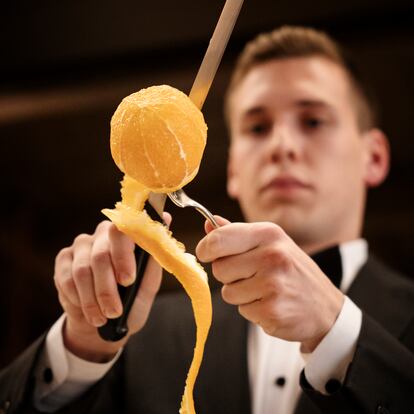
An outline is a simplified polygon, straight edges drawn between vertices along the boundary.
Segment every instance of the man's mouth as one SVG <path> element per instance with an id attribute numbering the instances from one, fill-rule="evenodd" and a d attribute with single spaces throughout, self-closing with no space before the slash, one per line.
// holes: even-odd
<path id="1" fill-rule="evenodd" d="M 283 175 L 276 177 L 270 181 L 261 188 L 261 192 L 274 191 L 281 194 L 292 194 L 299 191 L 308 190 L 312 189 L 311 185 L 293 176 L 287 175 Z"/>

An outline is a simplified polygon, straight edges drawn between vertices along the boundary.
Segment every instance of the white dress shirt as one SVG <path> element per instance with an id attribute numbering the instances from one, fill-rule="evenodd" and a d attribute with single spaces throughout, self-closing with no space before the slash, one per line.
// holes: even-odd
<path id="1" fill-rule="evenodd" d="M 292 414 L 300 392 L 299 381 L 299 373 L 304 368 L 307 381 L 317 390 L 326 394 L 325 385 L 330 378 L 343 381 L 347 368 L 353 357 L 361 326 L 362 316 L 360 309 L 346 296 L 343 307 L 334 325 L 312 354 L 301 354 L 299 343 L 285 341 L 268 335 L 257 325 L 250 324 L 248 332 L 248 363 L 249 377 L 252 399 L 252 414 Z M 80 395 L 105 375 L 120 356 L 121 350 L 111 362 L 103 363 L 94 363 L 80 359 L 64 348 L 62 330 L 66 315 L 62 315 L 49 332 L 46 339 L 44 350 L 35 369 L 36 383 L 34 399 L 36 408 L 49 412 L 53 412 Z M 343 274 L 340 288 L 344 293 L 348 289 L 362 265 L 366 262 L 368 254 L 366 240 L 359 239 L 340 245 L 340 253 L 342 258 Z"/>
<path id="2" fill-rule="evenodd" d="M 248 360 L 249 376 L 252 399 L 252 414 L 293 414 L 300 393 L 299 378 L 301 370 L 305 367 L 305 376 L 307 380 L 314 388 L 322 393 L 327 394 L 325 387 L 328 380 L 336 379 L 342 382 L 345 376 L 348 365 L 352 360 L 357 339 L 361 328 L 362 316 L 360 309 L 346 296 L 344 305 L 335 323 L 329 332 L 314 351 L 310 354 L 300 354 L 300 344 L 296 342 L 290 342 L 267 335 L 258 325 L 250 324 L 248 334 Z M 367 259 L 368 253 L 366 240 L 359 239 L 340 245 L 340 253 L 342 260 L 342 277 L 340 289 L 346 292 L 360 269 Z"/>

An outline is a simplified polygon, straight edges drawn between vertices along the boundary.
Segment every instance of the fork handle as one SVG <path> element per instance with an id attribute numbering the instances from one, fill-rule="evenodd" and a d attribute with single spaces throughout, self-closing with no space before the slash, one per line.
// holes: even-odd
<path id="1" fill-rule="evenodd" d="M 220 227 L 218 223 L 216 221 L 214 217 L 210 212 L 210 211 L 203 207 L 204 208 L 198 207 L 200 206 L 195 206 L 196 210 L 200 213 L 212 224 L 214 228 L 216 228 Z"/>
<path id="2" fill-rule="evenodd" d="M 136 245 L 137 267 L 137 271 L 134 283 L 126 287 L 118 284 L 118 290 L 123 306 L 123 312 L 121 316 L 113 319 L 108 319 L 106 324 L 98 328 L 98 332 L 101 337 L 102 338 L 107 341 L 117 341 L 125 337 L 128 332 L 128 317 L 133 304 L 142 281 L 149 258 L 149 253 L 137 246 Z"/>

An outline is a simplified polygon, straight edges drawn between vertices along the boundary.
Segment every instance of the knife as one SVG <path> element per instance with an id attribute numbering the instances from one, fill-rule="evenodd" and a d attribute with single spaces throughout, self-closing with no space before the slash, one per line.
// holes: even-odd
<path id="1" fill-rule="evenodd" d="M 129 314 L 134 302 L 145 272 L 150 254 L 138 246 L 136 246 L 135 251 L 137 271 L 135 281 L 130 285 L 126 287 L 118 284 L 118 290 L 121 300 L 123 308 L 123 312 L 119 318 L 108 319 L 106 324 L 98 328 L 98 332 L 102 339 L 109 341 L 118 341 L 127 335 L 129 329 L 127 323 Z M 166 199 L 166 194 L 155 193 L 151 192 L 145 206 L 145 209 L 150 217 L 154 220 L 161 221 L 165 226 L 166 224 L 163 219 L 163 212 Z"/>
<path id="2" fill-rule="evenodd" d="M 201 109 L 207 96 L 232 31 L 238 16 L 244 0 L 226 0 L 224 7 L 218 21 L 191 89 L 189 97 L 198 108 Z M 127 287 L 117 285 L 123 306 L 123 312 L 120 317 L 113 319 L 108 319 L 107 323 L 98 329 L 100 336 L 107 341 L 117 341 L 123 338 L 128 332 L 127 320 L 143 277 L 149 257 L 148 252 L 136 246 L 137 270 L 136 278 L 133 284 Z M 151 218 L 156 220 L 160 218 L 163 222 L 163 211 L 167 194 L 151 193 L 146 204 L 146 209 Z"/>

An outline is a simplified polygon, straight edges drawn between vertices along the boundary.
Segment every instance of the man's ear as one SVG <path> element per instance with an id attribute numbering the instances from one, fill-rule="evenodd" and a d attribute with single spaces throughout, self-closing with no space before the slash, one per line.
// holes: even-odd
<path id="1" fill-rule="evenodd" d="M 239 189 L 238 178 L 234 168 L 234 163 L 233 158 L 231 153 L 231 149 L 230 149 L 228 157 L 227 170 L 227 192 L 230 198 L 235 199 L 237 199 L 239 195 Z"/>
<path id="2" fill-rule="evenodd" d="M 379 185 L 384 181 L 388 174 L 390 165 L 390 149 L 388 140 L 385 134 L 381 130 L 374 128 L 364 134 L 364 143 L 366 147 L 365 173 L 364 177 L 367 187 L 375 187 Z"/>

